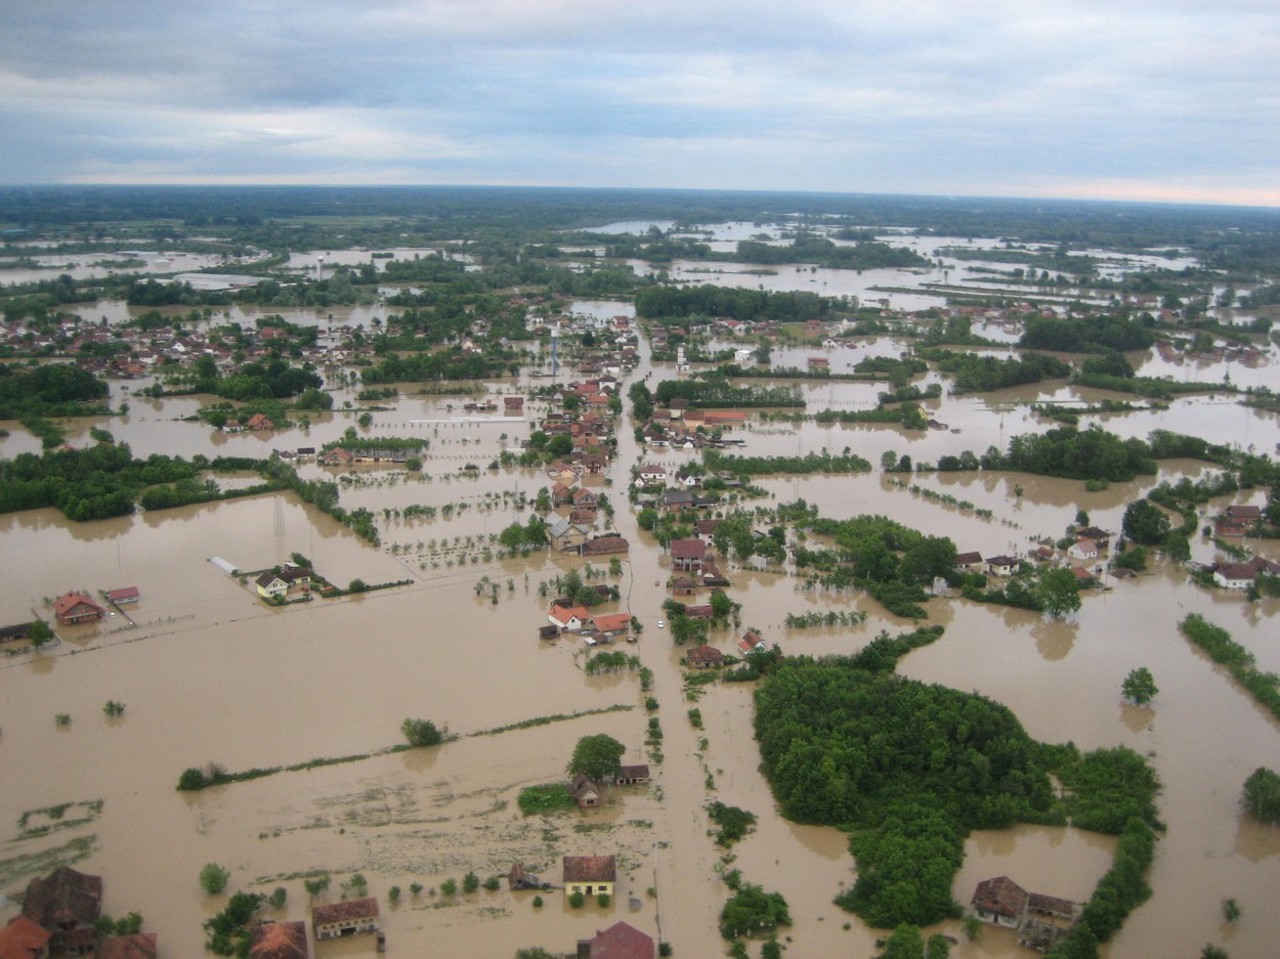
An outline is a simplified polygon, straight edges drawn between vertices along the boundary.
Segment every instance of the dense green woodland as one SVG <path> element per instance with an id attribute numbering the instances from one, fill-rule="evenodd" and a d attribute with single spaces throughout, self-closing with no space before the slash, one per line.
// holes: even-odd
<path id="1" fill-rule="evenodd" d="M 785 816 L 796 821 L 837 826 L 850 831 L 850 847 L 858 862 L 858 881 L 836 901 L 874 926 L 927 925 L 961 912 L 951 896 L 952 880 L 963 859 L 963 840 L 970 830 L 1008 827 L 1016 822 L 1065 823 L 1122 836 L 1113 869 L 1103 878 L 1085 913 L 1086 935 L 1103 942 L 1119 928 L 1128 912 L 1149 894 L 1144 877 L 1154 846 L 1156 777 L 1142 757 L 1123 747 L 1080 755 L 1074 746 L 1046 746 L 1031 740 L 1008 709 L 979 695 L 905 679 L 893 673 L 898 658 L 910 649 L 937 639 L 941 629 L 892 638 L 882 635 L 853 657 L 790 657 L 775 665 L 757 689 L 755 726 L 766 773 Z M 1058 799 L 1048 774 L 1057 774 L 1067 792 Z"/>
<path id="2" fill-rule="evenodd" d="M 17 419 L 27 416 L 73 416 L 105 410 L 105 401 L 109 392 L 107 384 L 89 372 L 68 364 L 52 363 L 40 365 L 27 369 L 0 363 L 0 419 Z"/>

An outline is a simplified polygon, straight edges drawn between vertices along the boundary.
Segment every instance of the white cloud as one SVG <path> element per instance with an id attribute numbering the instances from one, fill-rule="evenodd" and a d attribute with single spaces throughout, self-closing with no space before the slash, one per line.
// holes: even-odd
<path id="1" fill-rule="evenodd" d="M 963 4 L 933 0 L 802 0 L 792 3 L 673 0 L 386 0 L 369 6 L 340 0 L 232 0 L 217 4 L 146 4 L 132 0 L 98 0 L 90 17 L 76 0 L 7 0 L 0 42 L 0 181 L 189 178 L 235 182 L 470 182 L 1093 195 L 1123 190 L 1207 199 L 1272 196 L 1280 109 L 1280 6 L 1269 0 L 1000 0 Z"/>

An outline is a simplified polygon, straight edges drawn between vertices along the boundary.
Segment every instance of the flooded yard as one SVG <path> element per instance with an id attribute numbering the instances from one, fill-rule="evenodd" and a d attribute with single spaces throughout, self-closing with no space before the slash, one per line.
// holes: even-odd
<path id="1" fill-rule="evenodd" d="M 618 509 L 613 526 L 632 543 L 608 611 L 631 612 L 646 626 L 632 652 L 655 674 L 648 695 L 634 672 L 588 677 L 581 641 L 539 641 L 548 602 L 541 585 L 583 562 L 555 554 L 501 559 L 484 551 L 549 480 L 541 471 L 488 465 L 529 434 L 529 422 L 456 420 L 459 398 L 403 394 L 368 432 L 428 439 L 421 476 L 384 466 L 357 467 L 339 479 L 343 506 L 374 511 L 383 542 L 377 548 L 290 494 L 267 495 L 78 525 L 46 509 L 0 516 L 0 620 L 18 623 L 63 591 L 139 586 L 140 602 L 96 626 L 69 627 L 45 653 L 0 657 L 0 892 L 13 896 L 56 856 L 105 877 L 106 913 L 142 912 L 167 956 L 201 955 L 201 922 L 225 903 L 200 891 L 198 872 L 209 861 L 229 868 L 232 890 L 289 890 L 280 919 L 307 916 L 306 878 L 332 874 L 331 901 L 356 872 L 380 900 L 391 955 L 500 956 L 537 944 L 557 953 L 621 918 L 672 944 L 677 957 L 723 955 L 716 920 L 727 894 L 705 804 L 716 799 L 754 812 L 757 828 L 731 851 L 745 879 L 785 895 L 795 924 L 784 932 L 791 956 L 871 956 L 878 933 L 831 902 L 856 876 L 842 832 L 783 821 L 758 766 L 750 685 L 714 684 L 688 700 L 679 650 L 657 625 L 671 563 L 625 501 L 631 466 L 644 461 L 679 466 L 698 454 L 638 448 L 625 417 L 610 473 L 592 482 Z M 1149 880 L 1154 892 L 1102 954 L 1114 959 L 1186 955 L 1215 940 L 1236 957 L 1270 956 L 1280 938 L 1280 833 L 1241 818 L 1240 784 L 1257 765 L 1280 766 L 1279 724 L 1178 633 L 1177 622 L 1193 611 L 1226 628 L 1269 669 L 1277 669 L 1275 598 L 1256 603 L 1192 586 L 1181 568 L 1158 561 L 1147 574 L 1090 593 L 1070 620 L 938 597 L 927 605 L 946 635 L 900 662 L 903 675 L 989 696 L 1009 706 L 1034 738 L 1091 748 L 1125 744 L 1151 757 L 1163 784 L 1159 812 L 1167 827 Z M 1003 473 L 765 477 L 769 505 L 802 497 L 832 518 L 879 513 L 984 554 L 1024 551 L 1033 537 L 1060 537 L 1082 507 L 1095 525 L 1119 532 L 1124 505 L 1162 479 L 1198 475 L 1205 465 L 1170 461 L 1158 475 L 1088 493 L 1082 483 Z M 924 462 L 1050 428 L 1026 403 L 1064 394 L 1029 388 L 978 397 L 944 397 L 928 407 L 949 429 L 907 433 L 895 427 L 750 422 L 739 432 L 752 456 L 847 448 L 876 464 L 888 449 Z M 790 654 L 853 653 L 882 630 L 910 628 L 866 596 L 806 590 L 793 567 L 760 572 L 725 564 L 742 622 Z M 966 905 L 977 881 L 1006 873 L 1028 889 L 1082 901 L 1109 865 L 1113 840 L 1077 830 L 1027 826 L 970 836 L 953 895 Z M 205 398 L 132 399 L 128 416 L 70 424 L 73 445 L 99 424 L 138 453 L 257 455 L 337 439 L 356 414 L 314 415 L 309 429 L 228 436 L 184 420 Z M 515 802 L 522 787 L 560 780 L 578 737 L 607 732 L 629 747 L 625 762 L 645 762 L 650 693 L 664 734 L 652 785 L 608 789 L 602 809 L 525 817 Z M 486 891 L 444 895 L 445 881 L 503 876 L 516 861 L 558 886 L 563 854 L 616 854 L 621 869 L 612 904 L 569 908 L 561 892 Z M 1105 427 L 1126 436 L 1164 428 L 1275 448 L 1277 421 L 1224 400 L 1181 399 L 1166 411 L 1106 417 Z M 247 572 L 282 563 L 299 552 L 333 583 L 410 581 L 395 588 L 273 609 L 208 560 L 214 555 Z M 352 758 L 186 794 L 174 789 L 184 768 L 215 763 L 232 772 Z M 957 921 L 941 924 L 961 959 L 1032 955 L 998 929 L 969 943 Z M 36 837 L 16 825 L 25 811 L 102 801 L 100 809 Z M 874 405 L 875 386 L 842 383 L 803 387 L 812 408 Z M 447 724 L 450 740 L 438 748 L 395 751 L 406 716 Z M 1150 667 L 1161 691 L 1148 708 L 1123 705 L 1119 687 L 1129 669 Z M 867 621 L 849 628 L 788 629 L 787 613 L 865 611 Z M 373 955 L 371 938 L 318 944 L 319 958 Z M 38 442 L 14 428 L 0 455 L 38 450 Z M 972 503 L 964 510 L 913 493 L 897 480 Z M 1219 904 L 1232 896 L 1244 919 L 1225 928 Z M 338 472 L 304 464 L 303 478 L 337 478 Z M 435 507 L 434 517 L 404 518 L 412 505 Z M 122 717 L 104 716 L 107 699 L 127 704 Z M 609 303 L 582 304 L 582 311 L 613 316 Z M 635 376 L 672 376 L 643 362 Z M 712 636 L 729 651 L 739 630 Z M 695 729 L 686 712 L 696 704 L 705 726 Z M 499 586 L 495 595 L 475 588 L 483 576 Z"/>

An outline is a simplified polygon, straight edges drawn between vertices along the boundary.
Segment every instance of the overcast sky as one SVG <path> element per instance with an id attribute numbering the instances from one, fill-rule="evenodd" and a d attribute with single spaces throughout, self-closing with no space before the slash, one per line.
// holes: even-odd
<path id="1" fill-rule="evenodd" d="M 500 184 L 704 188 L 1139 199 L 1280 205 L 1280 0 L 680 0 L 67 0 L 0 0 L 0 183 Z"/>

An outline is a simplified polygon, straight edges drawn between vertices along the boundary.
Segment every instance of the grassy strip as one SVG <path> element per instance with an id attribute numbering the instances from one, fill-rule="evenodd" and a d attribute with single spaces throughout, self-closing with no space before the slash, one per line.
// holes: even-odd
<path id="1" fill-rule="evenodd" d="M 90 824 L 100 816 L 103 805 L 103 800 L 72 802 L 25 811 L 19 818 L 18 823 L 20 831 L 19 838 L 31 838 L 43 836 L 56 830 L 68 829 Z M 67 811 L 81 807 L 85 814 L 71 819 L 64 818 Z M 51 821 L 41 825 L 28 825 L 30 819 L 37 815 Z"/>
<path id="2" fill-rule="evenodd" d="M 259 767 L 232 773 L 216 767 L 208 771 L 192 767 L 184 771 L 176 788 L 180 791 L 197 791 L 214 786 L 254 780 L 285 772 L 294 772 L 366 760 L 379 755 L 406 751 L 415 747 L 408 744 L 400 744 L 366 753 L 336 757 L 318 758 L 297 764 L 268 767 Z M 529 728 L 582 717 L 620 711 L 629 711 L 635 707 L 627 705 L 616 705 L 569 714 L 539 717 L 497 728 L 469 733 L 468 737 L 492 735 L 514 730 Z M 453 736 L 445 740 L 451 741 L 461 737 Z"/>
<path id="3" fill-rule="evenodd" d="M 482 730 L 468 734 L 469 737 L 475 737 L 498 734 L 510 731 L 547 725 L 557 722 L 571 720 L 588 716 L 623 711 L 630 711 L 635 707 L 628 705 L 614 705 L 609 707 L 602 707 L 569 714 L 558 714 L 530 719 L 516 723 L 487 730 Z"/>
<path id="4" fill-rule="evenodd" d="M 73 839 L 62 845 L 44 849 L 39 852 L 17 856 L 8 859 L 0 860 L 0 887 L 9 887 L 28 877 L 47 874 L 60 866 L 71 865 L 88 857 L 94 850 L 97 840 L 96 834 Z"/>
<path id="5" fill-rule="evenodd" d="M 1256 669 L 1254 656 L 1245 648 L 1233 640 L 1227 631 L 1208 622 L 1198 614 L 1189 614 L 1179 625 L 1180 630 L 1194 644 L 1206 652 L 1214 662 L 1224 666 L 1235 680 L 1252 694 L 1256 701 L 1280 720 L 1280 676 Z"/>

